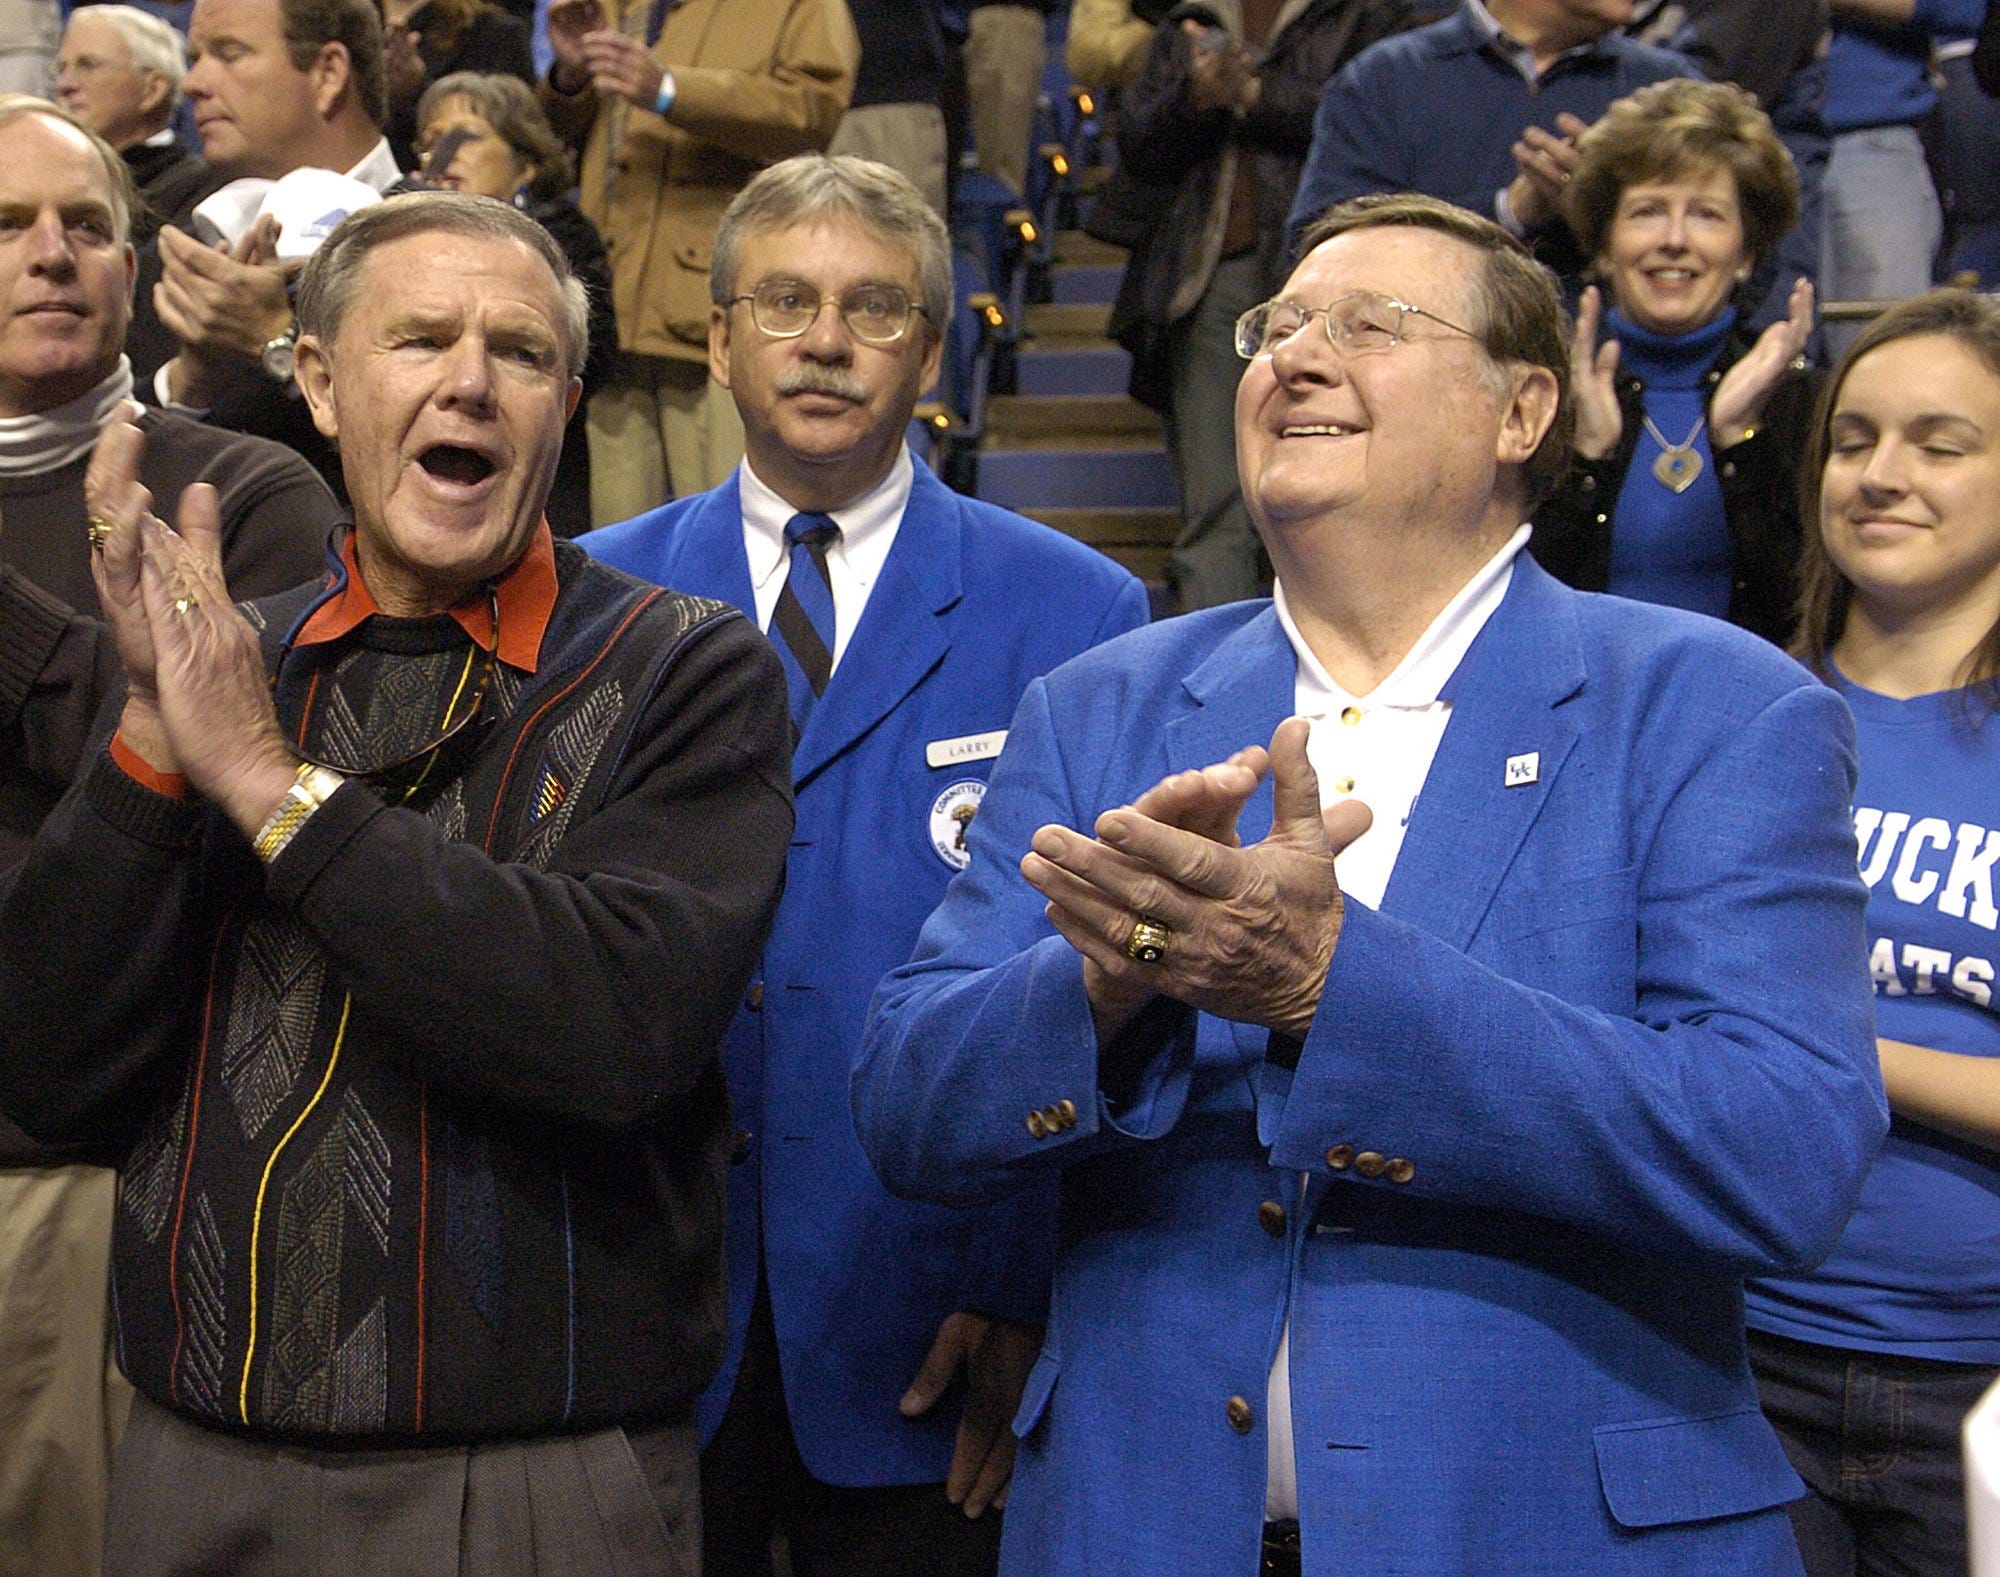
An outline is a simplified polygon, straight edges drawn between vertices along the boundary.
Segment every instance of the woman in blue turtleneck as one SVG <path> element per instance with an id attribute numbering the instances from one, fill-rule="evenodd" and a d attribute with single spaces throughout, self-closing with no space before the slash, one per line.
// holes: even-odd
<path id="1" fill-rule="evenodd" d="M 1800 534 L 1796 478 L 1819 379 L 1796 361 L 1811 327 L 1812 287 L 1798 284 L 1785 319 L 1754 340 L 1739 332 L 1732 297 L 1797 218 L 1798 186 L 1791 160 L 1753 98 L 1733 86 L 1676 80 L 1653 85 L 1615 103 L 1583 137 L 1566 195 L 1569 220 L 1603 284 L 1585 289 L 1577 313 L 1573 374 L 1578 413 L 1575 462 L 1561 491 L 1537 510 L 1531 548 L 1544 566 L 1571 585 L 1702 611 L 1782 642 L 1790 632 Z"/>

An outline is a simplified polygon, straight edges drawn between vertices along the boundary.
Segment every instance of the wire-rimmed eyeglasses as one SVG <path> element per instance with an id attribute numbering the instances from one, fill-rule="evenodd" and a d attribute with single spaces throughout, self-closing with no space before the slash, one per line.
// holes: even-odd
<path id="1" fill-rule="evenodd" d="M 489 583 L 486 590 L 491 628 L 490 645 L 473 640 L 464 665 L 450 697 L 437 733 L 424 744 L 381 763 L 314 755 L 303 749 L 303 738 L 293 740 L 294 749 L 311 764 L 326 767 L 344 776 L 361 778 L 392 804 L 410 802 L 428 783 L 440 787 L 465 765 L 460 755 L 478 744 L 485 730 L 484 705 L 490 693 L 497 663 L 500 617 L 497 587 Z M 270 681 L 275 702 L 286 662 L 294 651 L 289 638 L 281 647 Z"/>
<path id="2" fill-rule="evenodd" d="M 891 344 L 906 334 L 912 313 L 929 313 L 900 287 L 884 284 L 862 284 L 851 287 L 837 298 L 838 315 L 854 338 L 873 345 Z M 773 338 L 799 338 L 816 322 L 825 301 L 813 286 L 795 280 L 775 279 L 761 282 L 753 291 L 730 299 L 729 305 L 750 302 L 753 320 L 760 331 Z"/>
<path id="3" fill-rule="evenodd" d="M 62 56 L 51 62 L 43 69 L 42 76 L 47 86 L 54 88 L 65 74 L 78 78 L 93 78 L 104 73 L 121 69 L 137 72 L 139 68 L 121 61 L 85 54 Z"/>
<path id="4" fill-rule="evenodd" d="M 1432 312 L 1378 292 L 1358 291 L 1341 296 L 1324 307 L 1313 308 L 1280 299 L 1265 302 L 1244 313 L 1235 324 L 1235 347 L 1246 360 L 1269 353 L 1303 328 L 1313 316 L 1322 316 L 1330 342 L 1344 354 L 1361 355 L 1384 352 L 1405 340 L 1406 317 L 1415 315 L 1478 341 L 1481 336 Z"/>

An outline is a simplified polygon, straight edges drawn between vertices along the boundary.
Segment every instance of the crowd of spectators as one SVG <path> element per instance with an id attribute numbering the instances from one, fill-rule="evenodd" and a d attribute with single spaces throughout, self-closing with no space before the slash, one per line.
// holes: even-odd
<path id="1" fill-rule="evenodd" d="M 706 1461 L 746 1498 L 781 1450 L 795 1469 L 786 1495 L 825 1496 L 792 1531 L 797 1573 L 950 1570 L 975 1577 L 1001 1558 L 881 1497 L 943 1486 L 998 1518 L 1012 1453 L 993 1444 L 1027 1386 L 1024 1427 L 1050 1404 L 1031 1338 L 1078 1248 L 1049 1180 L 1020 1158 L 1000 1167 L 1022 1197 L 993 1206 L 985 1162 L 899 1126 L 930 1094 L 923 1036 L 896 1048 L 856 1133 L 847 1089 L 873 988 L 918 940 L 964 849 L 1008 715 L 1043 671 L 1138 622 L 1138 588 L 1070 551 L 964 507 L 967 534 L 1012 544 L 1009 588 L 936 555 L 919 574 L 867 522 L 957 537 L 960 505 L 902 456 L 916 397 L 936 378 L 952 284 L 953 194 L 962 175 L 1021 198 L 1032 186 L 1052 38 L 1069 76 L 1096 94 L 1128 248 L 1109 332 L 1130 353 L 1132 397 L 1159 412 L 1179 489 L 1165 602 L 1174 612 L 1270 594 L 1274 526 L 1246 476 L 1258 413 L 1427 337 L 1479 340 L 1505 366 L 1549 373 L 1512 391 L 1536 431 L 1481 506 L 1529 514 L 1513 555 L 1580 591 L 1701 613 L 1786 649 L 1839 692 L 1859 727 L 1863 872 L 1894 1114 L 1878 1168 L 1824 1270 L 1749 1251 L 1750 1365 L 1807 1498 L 1793 1514 L 1810 1577 L 1871 1567 L 1877 1544 L 1923 1574 L 1963 1569 L 1956 1421 L 2000 1368 L 2000 1296 L 1966 1244 L 1992 1247 L 2000 1100 L 1940 1058 L 2000 1058 L 2000 1032 L 1966 917 L 1990 935 L 2000 334 L 1979 297 L 1934 286 L 2000 286 L 2000 11 L 1983 0 L 0 0 L 0 926 L 24 906 L 95 922 L 90 896 L 36 869 L 22 900 L 8 883 L 38 836 L 87 861 L 100 816 L 132 870 L 150 837 L 206 850 L 175 893 L 188 915 L 221 907 L 214 1005 L 232 1023 L 279 1009 L 339 948 L 283 952 L 245 862 L 215 854 L 249 812 L 147 823 L 140 791 L 188 795 L 189 776 L 106 745 L 115 700 L 154 705 L 146 552 L 251 606 L 278 721 L 335 764 L 349 723 L 379 754 L 418 654 L 385 650 L 291 714 L 278 682 L 320 604 L 269 600 L 329 574 L 335 600 L 374 597 L 365 559 L 393 540 L 395 486 L 356 461 L 378 390 L 328 347 L 359 323 L 428 347 L 436 324 L 390 321 L 405 284 L 529 243 L 532 311 L 571 364 L 567 397 L 554 351 L 516 347 L 533 411 L 517 455 L 539 502 L 484 581 L 492 649 L 508 598 L 590 598 L 683 635 L 733 602 L 770 631 L 790 686 L 799 785 L 787 857 L 772 794 L 756 829 L 761 863 L 730 896 L 730 942 L 702 1017 L 675 1042 L 724 1059 L 693 1082 L 754 1101 L 777 1149 L 716 1119 L 693 1131 L 707 1160 L 736 1151 L 728 1183 L 728 1305 L 700 1301 L 672 1337 L 724 1380 L 673 1374 Z M 171 1362 L 109 1360 L 106 1298 L 119 1172 L 138 1145 L 164 1190 L 162 1126 L 193 1121 L 155 1071 L 134 1079 L 116 1144 L 88 1138 L 99 1115 L 80 1094 L 33 1137 L 0 1109 L 0 1577 L 95 1577 L 113 1454 L 129 1401 L 182 1386 L 180 1290 Z M 1408 228 L 1554 283 L 1570 334 L 1558 367 L 1494 351 L 1491 329 L 1369 283 L 1324 301 L 1291 292 L 1349 274 L 1309 259 L 1398 257 Z M 887 798 L 893 751 L 815 781 L 834 666 L 933 709 L 889 738 L 935 767 L 979 761 L 975 781 L 923 781 L 922 838 L 892 836 L 859 808 Z M 1032 1041 L 1065 1013 L 1124 1048 L 1127 1024 L 1200 1060 L 1223 1054 L 1119 997 L 1116 962 L 1058 1010 L 1025 988 L 1007 1034 Z M 1880 1443 L 1842 1416 L 1842 1384 L 1905 1384 L 1929 1408 L 1867 1496 L 1841 1462 Z M 977 936 L 974 911 L 1044 926 L 1041 899 L 956 886 L 940 931 L 923 933 L 976 982 L 1018 963 Z M 379 854 L 377 892 L 445 924 L 458 879 L 484 899 L 506 884 Z M 757 977 L 728 1019 L 754 931 L 819 995 L 803 1028 L 762 1007 Z M 114 468 L 136 543 L 200 484 L 190 550 L 130 547 L 129 575 L 106 572 Z M 434 221 L 390 218 L 328 286 L 316 251 L 357 216 L 437 192 L 465 194 Z M 784 1516 L 707 1507 L 713 1569 L 755 1572 Z M 673 733 L 662 696 L 636 693 L 597 710 L 563 694 L 558 756 L 587 734 L 592 763 L 626 704 Z M 1881 537 L 1921 526 L 1945 542 L 1952 588 L 1901 583 L 1881 562 Z M 16 978 L 75 987 L 106 1044 L 155 1034 L 26 948 Z M 797 396 L 865 429 L 833 463 L 774 409 Z M 489 656 L 469 713 L 454 691 L 423 697 L 436 756 L 498 685 Z M 798 1311 L 878 1254 L 838 1341 Z M 549 766 L 522 828 L 554 818 L 542 861 L 566 833 L 565 798 L 584 775 Z M 462 435 L 448 463 L 406 457 L 475 489 L 506 468 Z M 591 556 L 699 597 L 626 606 Z M 558 1256 L 539 1179 L 510 1203 L 537 1254 Z M 147 712 L 159 756 L 230 755 Z M 629 923 L 589 910 L 561 935 L 581 955 Z M 520 1119 L 538 1074 L 471 1084 Z M 657 547 L 718 529 L 735 557 L 685 561 Z M 1023 1109 L 1036 1144 L 1077 1123 L 1069 1101 Z M 890 652 L 940 639 L 935 669 L 886 678 Z M 1313 437 L 1353 440 L 1378 418 L 1314 411 Z M 601 1366 L 644 1316 L 600 1307 Z M 463 617 L 463 585 L 421 580 L 425 613 Z M 282 1441 L 292 1413 L 256 1416 L 246 1359 L 239 1421 Z M 724 1253 L 720 1185 L 700 1198 L 703 1252 Z M 614 1259 L 614 1184 L 581 1206 Z M 1268 1569 L 1299 1571 L 1295 1499 L 1266 1519 L 1294 1544 Z M 517 1434 L 561 1433 L 573 1421 L 540 1396 Z M 1958 850 L 1948 881 L 1915 872 L 1918 845 Z M 771 679 L 763 653 L 733 650 L 731 685 Z M 295 793 L 306 817 L 332 794 L 301 760 Z M 178 908 L 133 945 L 186 948 Z M 809 1070 L 748 1096 L 740 1066 Z M 493 1236 L 497 1215 L 454 1204 L 453 1231 Z M 396 1119 L 428 1166 L 430 1107 Z M 422 1417 L 423 1365 L 386 1364 Z M 218 1077 L 240 1104 L 250 1030 Z M 1050 891 L 1058 914 L 1094 879 L 1081 866 Z M 454 312 L 505 313 L 455 277 Z M 1011 851 L 1032 874 L 1061 864 L 1040 841 Z M 595 980 L 594 1012 L 616 1018 L 620 976 Z M 206 1046 L 187 1006 L 159 1036 Z M 715 733 L 702 736 L 743 780 L 764 780 Z M 1132 763 L 1131 794 L 1147 805 L 1159 763 Z M 447 1018 L 453 975 L 440 966 L 425 998 Z M 521 1398 L 485 1397 L 469 1440 Z M 499 817 L 512 761 L 474 805 Z M 967 1413 L 932 1408 L 961 1368 Z M 658 679 L 610 632 L 633 684 Z M 1415 205 L 1383 220 L 1369 205 L 1393 193 Z M 921 1278 L 958 1255 L 962 1286 Z M 1936 410 L 1909 401 L 1939 366 Z M 398 1047 L 373 1020 L 356 1045 Z"/>

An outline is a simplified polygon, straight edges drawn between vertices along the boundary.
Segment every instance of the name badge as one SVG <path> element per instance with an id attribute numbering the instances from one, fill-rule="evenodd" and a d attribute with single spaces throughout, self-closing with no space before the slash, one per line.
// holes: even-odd
<path id="1" fill-rule="evenodd" d="M 1008 731 L 1001 729 L 983 733 L 930 742 L 926 747 L 925 757 L 928 767 L 937 768 L 999 756 Z"/>

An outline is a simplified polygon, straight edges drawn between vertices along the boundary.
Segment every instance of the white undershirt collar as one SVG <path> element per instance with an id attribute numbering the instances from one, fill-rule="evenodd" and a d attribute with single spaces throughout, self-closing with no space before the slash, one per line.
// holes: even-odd
<path id="1" fill-rule="evenodd" d="M 134 384 L 129 360 L 121 355 L 113 369 L 100 383 L 79 397 L 46 411 L 20 417 L 0 418 L 0 476 L 35 476 L 61 468 L 88 453 L 121 401 L 131 398 Z"/>

